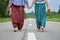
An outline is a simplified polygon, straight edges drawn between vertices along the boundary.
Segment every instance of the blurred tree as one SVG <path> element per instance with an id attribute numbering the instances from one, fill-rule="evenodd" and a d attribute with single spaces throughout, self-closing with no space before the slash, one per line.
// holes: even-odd
<path id="1" fill-rule="evenodd" d="M 60 13 L 60 4 L 59 7 L 58 13 Z"/>
<path id="2" fill-rule="evenodd" d="M 0 17 L 6 17 L 5 12 L 7 8 L 8 2 L 8 0 L 0 0 Z"/>

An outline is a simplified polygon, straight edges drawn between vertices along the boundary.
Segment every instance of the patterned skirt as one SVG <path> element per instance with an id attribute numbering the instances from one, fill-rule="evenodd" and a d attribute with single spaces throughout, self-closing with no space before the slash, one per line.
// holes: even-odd
<path id="1" fill-rule="evenodd" d="M 46 8 L 45 3 L 35 3 L 35 12 L 36 20 L 37 28 L 40 29 L 42 25 L 44 28 L 46 24 Z"/>

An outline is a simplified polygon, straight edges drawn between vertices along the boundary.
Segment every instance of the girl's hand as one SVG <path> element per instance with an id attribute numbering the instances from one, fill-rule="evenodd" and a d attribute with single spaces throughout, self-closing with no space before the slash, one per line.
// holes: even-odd
<path id="1" fill-rule="evenodd" d="M 33 7 L 32 6 L 27 5 L 28 10 L 29 9 Z"/>
<path id="2" fill-rule="evenodd" d="M 29 9 L 33 7 L 31 6 L 30 6 Z"/>
<path id="3" fill-rule="evenodd" d="M 29 5 L 27 3 L 27 8 L 30 9 Z"/>
<path id="4" fill-rule="evenodd" d="M 50 8 L 49 7 L 46 9 L 50 11 Z"/>

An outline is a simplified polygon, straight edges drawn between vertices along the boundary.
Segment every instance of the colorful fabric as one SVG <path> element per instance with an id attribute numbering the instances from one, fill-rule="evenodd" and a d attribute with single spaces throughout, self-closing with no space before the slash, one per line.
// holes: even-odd
<path id="1" fill-rule="evenodd" d="M 35 10 L 36 20 L 37 28 L 40 29 L 42 25 L 43 26 L 45 27 L 46 23 L 46 10 L 45 3 L 35 3 Z"/>
<path id="2" fill-rule="evenodd" d="M 21 30 L 23 26 L 24 20 L 24 6 L 12 6 L 12 11 L 11 9 L 12 13 L 12 23 L 14 28 L 18 27 L 19 30 Z"/>

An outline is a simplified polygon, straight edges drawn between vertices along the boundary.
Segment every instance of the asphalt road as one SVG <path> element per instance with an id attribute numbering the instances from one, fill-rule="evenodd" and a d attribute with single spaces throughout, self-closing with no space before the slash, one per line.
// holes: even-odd
<path id="1" fill-rule="evenodd" d="M 47 22 L 45 30 L 45 32 L 37 32 L 36 23 L 35 24 L 35 19 L 27 19 L 24 21 L 24 25 L 21 31 L 13 32 L 13 30 L 12 23 L 10 22 L 4 23 L 0 23 L 0 40 L 60 40 L 60 23 L 56 22 Z"/>

